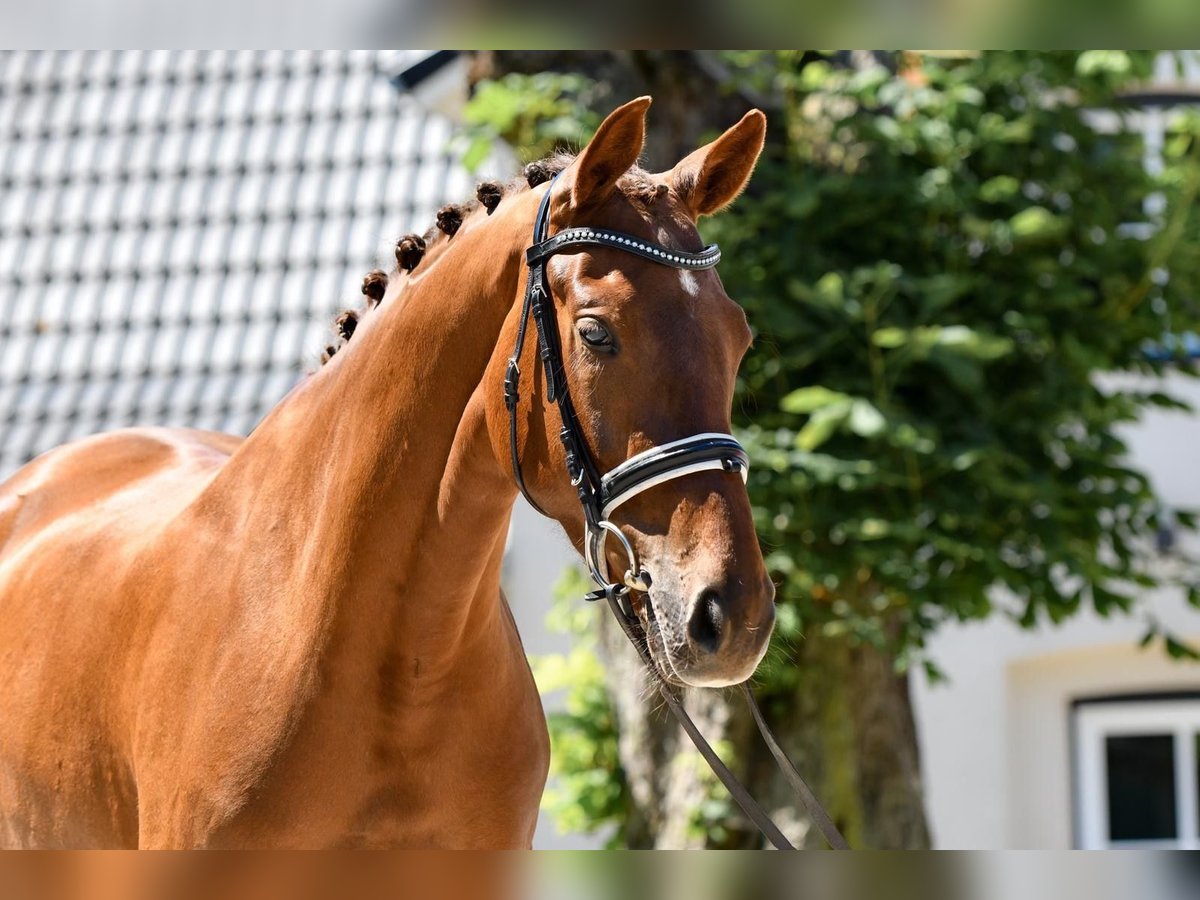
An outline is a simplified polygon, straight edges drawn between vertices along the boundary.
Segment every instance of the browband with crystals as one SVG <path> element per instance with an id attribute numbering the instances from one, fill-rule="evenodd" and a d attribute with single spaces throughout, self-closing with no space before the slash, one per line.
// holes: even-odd
<path id="1" fill-rule="evenodd" d="M 717 244 L 711 244 L 695 253 L 662 247 L 625 234 L 604 229 L 580 227 L 567 229 L 529 248 L 526 253 L 527 264 L 531 266 L 570 246 L 583 245 L 596 245 L 614 247 L 644 258 L 678 268 L 696 270 L 711 268 L 719 263 L 722 254 Z"/>

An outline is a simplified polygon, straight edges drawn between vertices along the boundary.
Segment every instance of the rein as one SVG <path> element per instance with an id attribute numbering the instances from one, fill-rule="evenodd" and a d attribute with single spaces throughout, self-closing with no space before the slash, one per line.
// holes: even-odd
<path id="1" fill-rule="evenodd" d="M 749 458 L 734 436 L 720 433 L 697 434 L 648 449 L 628 459 L 606 474 L 601 473 L 590 451 L 570 395 L 545 265 L 552 255 L 578 246 L 601 246 L 619 249 L 650 261 L 680 269 L 699 270 L 713 268 L 720 260 L 720 249 L 713 243 L 694 253 L 672 249 L 623 233 L 599 228 L 573 227 L 549 237 L 549 203 L 554 184 L 552 180 L 540 203 L 526 260 L 528 276 L 516 341 L 505 372 L 504 393 L 510 424 L 510 450 L 515 483 L 528 502 L 545 516 L 545 510 L 532 498 L 523 478 L 518 444 L 517 411 L 521 373 L 519 365 L 531 317 L 534 323 L 550 401 L 557 404 L 562 424 L 559 435 L 565 450 L 568 476 L 577 493 L 585 519 L 584 558 L 597 589 L 585 595 L 587 601 L 606 600 L 616 619 L 654 677 L 669 709 L 741 809 L 777 849 L 795 849 L 706 741 L 649 655 L 646 639 L 629 600 L 631 590 L 645 593 L 650 616 L 650 574 L 640 567 L 631 543 L 609 517 L 621 504 L 656 485 L 700 471 L 721 470 L 748 478 Z M 832 848 L 849 849 L 844 839 L 770 732 L 747 684 L 741 685 L 755 721 L 777 762 Z M 609 576 L 605 547 L 610 534 L 621 544 L 629 564 L 620 582 Z"/>

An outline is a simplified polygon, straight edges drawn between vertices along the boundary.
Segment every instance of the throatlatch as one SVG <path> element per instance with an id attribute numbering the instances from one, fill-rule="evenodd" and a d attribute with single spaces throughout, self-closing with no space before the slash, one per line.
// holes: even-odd
<path id="1" fill-rule="evenodd" d="M 753 797 L 724 764 L 699 731 L 649 655 L 645 637 L 629 599 L 630 591 L 649 592 L 650 575 L 640 567 L 632 544 L 608 517 L 623 503 L 659 484 L 701 471 L 718 470 L 739 474 L 745 482 L 750 463 L 744 448 L 732 435 L 720 433 L 695 434 L 636 454 L 605 474 L 601 474 L 591 453 L 572 402 L 556 326 L 554 305 L 544 265 L 552 255 L 578 246 L 601 246 L 619 249 L 659 264 L 681 269 L 700 270 L 714 267 L 720 261 L 720 250 L 714 243 L 695 253 L 671 249 L 621 232 L 585 227 L 570 228 L 548 238 L 550 198 L 556 181 L 552 179 L 540 203 L 533 230 L 533 244 L 526 252 L 528 276 L 516 341 L 507 365 L 504 386 L 505 405 L 509 414 L 511 462 L 516 485 L 529 503 L 543 515 L 547 514 L 531 495 L 522 475 L 518 440 L 517 413 L 521 373 L 519 363 L 531 317 L 535 325 L 548 399 L 558 405 L 562 424 L 559 435 L 565 451 L 568 475 L 577 492 L 585 520 L 584 557 L 597 589 L 585 595 L 586 600 L 606 600 L 622 628 L 657 681 L 661 693 L 675 717 L 741 809 L 777 849 L 795 849 Z M 747 685 L 742 686 L 758 727 L 781 768 L 832 848 L 849 849 L 845 840 L 770 733 Z M 610 535 L 620 543 L 629 564 L 621 580 L 613 581 L 609 574 L 605 546 Z"/>

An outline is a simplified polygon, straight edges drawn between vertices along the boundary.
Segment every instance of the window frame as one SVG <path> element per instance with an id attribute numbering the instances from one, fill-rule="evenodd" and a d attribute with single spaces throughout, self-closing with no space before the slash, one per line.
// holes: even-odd
<path id="1" fill-rule="evenodd" d="M 1197 770 L 1200 738 L 1200 692 L 1175 693 L 1092 698 L 1077 700 L 1072 704 L 1071 717 L 1072 734 L 1071 749 L 1074 794 L 1075 844 L 1078 849 L 1151 848 L 1200 849 L 1200 787 Z M 1133 841 L 1112 841 L 1109 832 L 1106 738 L 1110 736 L 1127 736 L 1166 733 L 1173 736 L 1177 838 Z"/>

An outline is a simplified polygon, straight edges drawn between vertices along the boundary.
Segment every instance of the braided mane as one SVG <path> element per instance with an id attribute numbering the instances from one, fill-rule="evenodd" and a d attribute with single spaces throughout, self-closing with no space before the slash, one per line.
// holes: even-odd
<path id="1" fill-rule="evenodd" d="M 405 278 L 446 247 L 466 219 L 481 208 L 490 216 L 506 195 L 533 188 L 550 180 L 574 161 L 574 154 L 557 153 L 543 159 L 527 164 L 520 175 L 505 183 L 491 181 L 478 183 L 475 198 L 465 203 L 446 205 L 437 211 L 435 224 L 423 234 L 410 233 L 400 238 L 395 245 L 395 266 L 390 273 L 380 269 L 370 270 L 363 279 L 361 291 L 366 303 L 360 308 L 346 308 L 338 314 L 332 326 L 337 339 L 327 346 L 321 356 L 321 365 L 327 363 L 352 337 L 361 318 L 380 306 L 393 280 Z M 662 186 L 654 187 L 645 171 L 635 166 L 618 183 L 626 194 L 647 206 L 660 196 Z"/>

